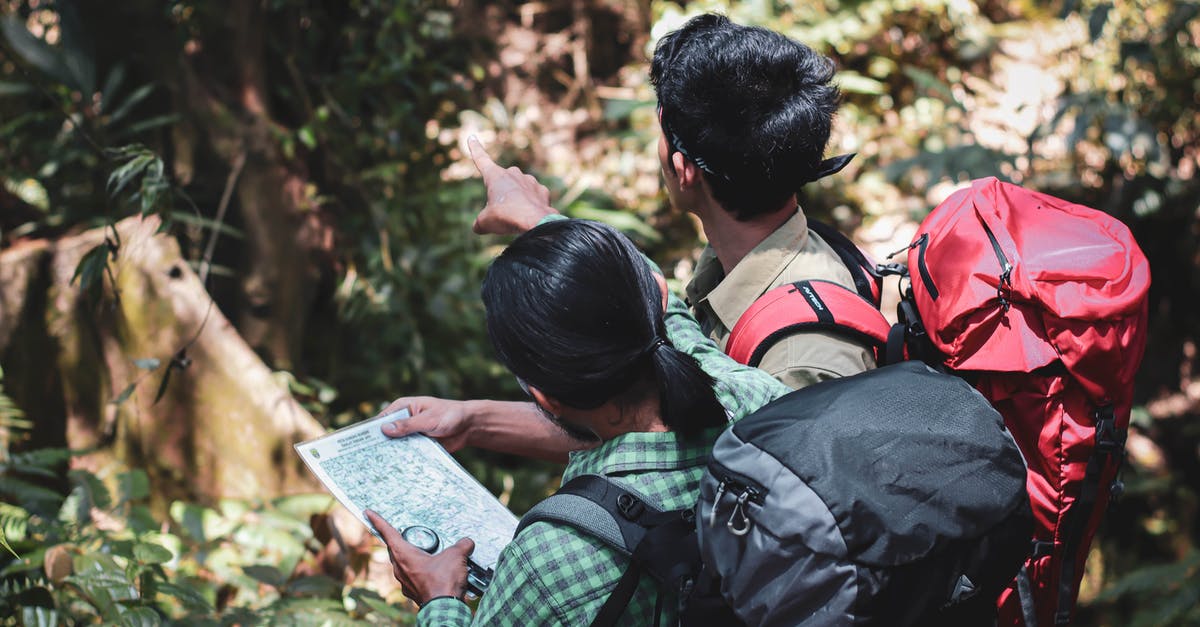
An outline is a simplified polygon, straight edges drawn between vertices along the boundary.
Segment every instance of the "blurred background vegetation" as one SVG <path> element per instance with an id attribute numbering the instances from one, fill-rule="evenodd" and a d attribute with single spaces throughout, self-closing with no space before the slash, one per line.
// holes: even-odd
<path id="1" fill-rule="evenodd" d="M 693 220 L 671 209 L 660 191 L 653 100 L 646 65 L 656 39 L 696 13 L 714 11 L 791 35 L 836 59 L 845 100 L 830 151 L 859 153 L 844 174 L 805 188 L 801 200 L 808 213 L 834 222 L 879 258 L 907 243 L 919 220 L 958 184 L 991 174 L 1109 212 L 1130 225 L 1152 264 L 1150 341 L 1138 383 L 1123 497 L 1111 510 L 1089 560 L 1077 621 L 1081 625 L 1200 625 L 1200 489 L 1200 376 L 1197 365 L 1200 185 L 1200 2 L 1178 0 L 860 0 L 744 3 L 599 0 L 480 2 L 473 0 L 266 0 L 220 3 L 191 0 L 0 0 L 0 563 L 0 623 L 405 623 L 412 617 L 370 535 L 336 523 L 338 508 L 295 465 L 292 441 L 369 417 L 397 395 L 520 399 L 519 389 L 490 356 L 477 289 L 487 261 L 505 241 L 469 233 L 484 192 L 464 151 L 466 136 L 477 134 L 500 163 L 520 165 L 551 187 L 555 206 L 571 215 L 608 221 L 632 236 L 679 284 L 687 280 L 702 241 Z M 469 450 L 458 458 L 519 513 L 556 486 L 558 468 Z M 134 215 L 150 221 L 167 250 L 155 258 L 129 233 Z M 232 433 L 247 433 L 260 454 L 224 454 Z M 217 472 L 258 456 L 266 465 L 230 479 Z M 206 387 L 211 373 L 243 362 L 229 383 Z M 204 297 L 190 310 L 183 284 Z"/>

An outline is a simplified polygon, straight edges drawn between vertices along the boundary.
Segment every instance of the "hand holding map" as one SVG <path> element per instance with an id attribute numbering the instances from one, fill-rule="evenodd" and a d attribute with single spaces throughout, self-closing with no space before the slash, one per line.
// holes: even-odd
<path id="1" fill-rule="evenodd" d="M 374 511 L 394 528 L 401 531 L 413 526 L 427 527 L 435 532 L 439 540 L 439 550 L 466 536 L 476 543 L 470 560 L 477 565 L 476 586 L 482 574 L 493 569 L 502 549 L 512 539 L 518 519 L 436 442 L 425 436 L 416 434 L 397 439 L 389 438 L 379 431 L 382 425 L 407 416 L 407 409 L 352 425 L 295 446 L 309 468 L 334 496 L 378 536 L 363 512 L 367 509 Z"/>

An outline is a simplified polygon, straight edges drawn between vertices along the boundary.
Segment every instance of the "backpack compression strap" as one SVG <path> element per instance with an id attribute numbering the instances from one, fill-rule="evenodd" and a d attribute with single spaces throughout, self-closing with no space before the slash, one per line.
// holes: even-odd
<path id="1" fill-rule="evenodd" d="M 891 326 L 878 309 L 854 292 L 834 282 L 821 280 L 807 280 L 777 287 L 760 296 L 741 316 L 731 332 L 725 352 L 739 363 L 757 367 L 768 350 L 777 342 L 798 332 L 811 331 L 826 331 L 845 335 L 872 348 L 878 363 L 883 364 Z"/>
<path id="2" fill-rule="evenodd" d="M 882 283 L 882 276 L 876 269 L 876 264 L 868 259 L 862 250 L 840 231 L 824 223 L 810 219 L 807 223 L 809 229 L 830 245 L 852 276 L 857 294 L 879 309 L 881 303 Z"/>
<path id="3" fill-rule="evenodd" d="M 566 525 L 599 540 L 630 560 L 630 565 L 592 623 L 593 626 L 616 625 L 635 592 L 643 572 L 661 583 L 682 581 L 699 571 L 699 553 L 692 510 L 661 511 L 646 503 L 640 495 L 619 486 L 607 478 L 599 475 L 585 474 L 568 481 L 553 495 L 537 504 L 522 518 L 513 537 L 535 522 L 549 522 Z M 660 604 L 656 609 L 656 616 L 661 612 Z"/>

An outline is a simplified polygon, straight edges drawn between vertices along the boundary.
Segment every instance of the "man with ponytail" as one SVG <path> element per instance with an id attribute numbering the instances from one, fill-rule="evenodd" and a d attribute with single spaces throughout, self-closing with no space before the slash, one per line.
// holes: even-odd
<path id="1" fill-rule="evenodd" d="M 789 390 L 760 370 L 736 364 L 706 337 L 678 298 L 665 299 L 660 280 L 630 241 L 610 227 L 582 220 L 551 220 L 518 237 L 491 265 L 482 288 L 488 332 L 500 361 L 518 378 L 540 412 L 568 431 L 593 442 L 594 447 L 572 453 L 562 480 L 585 474 L 602 474 L 664 511 L 691 507 L 697 500 L 700 476 L 714 439 L 731 420 L 737 420 Z M 532 523 L 501 553 L 492 583 L 473 614 L 461 599 L 466 581 L 466 560 L 472 545 L 465 540 L 431 557 L 405 542 L 385 521 L 371 517 L 389 547 L 394 570 L 407 595 L 421 605 L 417 624 L 583 625 L 592 622 L 623 574 L 628 560 L 598 540 L 567 526 L 546 522 Z M 661 597 L 652 578 L 643 576 L 619 624 L 650 624 L 658 618 L 674 623 L 675 600 Z M 526 421 L 530 429 L 539 430 L 547 421 L 533 414 Z"/>

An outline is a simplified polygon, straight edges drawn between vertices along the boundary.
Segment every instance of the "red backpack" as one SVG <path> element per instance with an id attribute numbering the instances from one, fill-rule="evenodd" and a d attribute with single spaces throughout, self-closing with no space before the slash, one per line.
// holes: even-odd
<path id="1" fill-rule="evenodd" d="M 1030 555 L 1018 576 L 998 600 L 1000 625 L 1062 625 L 1069 624 L 1089 548 L 1110 496 L 1122 488 L 1115 476 L 1124 457 L 1124 442 L 1132 403 L 1133 381 L 1145 349 L 1149 264 L 1126 226 L 1108 214 L 988 177 L 952 194 L 926 217 L 908 250 L 907 268 L 896 264 L 874 266 L 844 237 L 827 228 L 816 231 L 833 244 L 856 276 L 857 294 L 829 281 L 804 281 L 776 288 L 763 295 L 742 315 L 732 332 L 725 351 L 740 363 L 756 365 L 771 344 L 798 331 L 820 329 L 848 334 L 873 347 L 880 365 L 914 357 L 968 379 L 1000 412 L 1027 461 L 1027 486 L 1036 523 Z M 890 325 L 879 311 L 879 277 L 886 274 L 907 274 L 896 325 Z"/>

